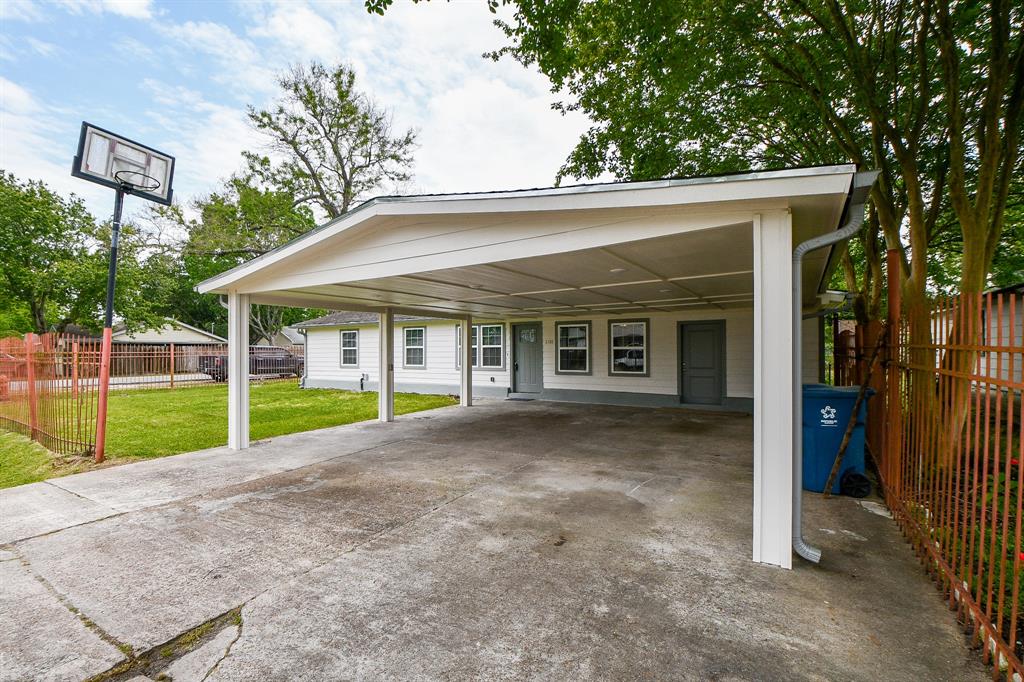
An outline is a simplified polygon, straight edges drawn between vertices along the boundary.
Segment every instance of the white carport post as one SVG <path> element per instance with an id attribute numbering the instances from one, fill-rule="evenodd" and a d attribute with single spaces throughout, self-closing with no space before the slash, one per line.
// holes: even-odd
<path id="1" fill-rule="evenodd" d="M 467 407 L 472 405 L 472 383 L 473 379 L 472 356 L 472 327 L 473 323 L 472 316 L 467 316 L 462 324 L 462 335 L 463 341 L 461 349 L 462 355 L 460 359 L 461 368 L 460 379 L 460 406 Z"/>
<path id="2" fill-rule="evenodd" d="M 380 312 L 379 319 L 379 396 L 378 419 L 382 422 L 394 422 L 394 314 L 392 308 L 385 308 Z"/>
<path id="3" fill-rule="evenodd" d="M 792 446 L 792 392 L 793 388 L 792 317 L 792 224 L 790 211 L 784 210 L 755 215 L 753 223 L 754 281 L 754 489 L 753 512 L 753 561 L 792 568 Z"/>
<path id="4" fill-rule="evenodd" d="M 228 448 L 235 450 L 249 448 L 249 327 L 250 303 L 248 294 L 229 293 L 227 297 L 228 301 L 228 389 Z"/>

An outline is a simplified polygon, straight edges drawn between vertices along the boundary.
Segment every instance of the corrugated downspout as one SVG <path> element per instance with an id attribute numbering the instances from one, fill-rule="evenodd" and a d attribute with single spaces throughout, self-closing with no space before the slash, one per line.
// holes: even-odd
<path id="1" fill-rule="evenodd" d="M 878 175 L 877 171 L 855 173 L 846 214 L 848 222 L 837 231 L 805 241 L 794 249 L 792 258 L 793 350 L 793 436 L 793 488 L 792 543 L 794 551 L 806 560 L 816 563 L 820 561 L 822 551 L 807 544 L 802 537 L 802 420 L 803 408 L 802 375 L 802 259 L 807 253 L 845 241 L 858 232 L 863 224 L 864 209 L 870 189 Z"/>

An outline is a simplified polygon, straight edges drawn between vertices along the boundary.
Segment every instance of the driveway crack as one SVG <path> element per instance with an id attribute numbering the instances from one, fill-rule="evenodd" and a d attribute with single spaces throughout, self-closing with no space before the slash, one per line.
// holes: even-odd
<path id="1" fill-rule="evenodd" d="M 118 649 L 126 656 L 130 658 L 135 654 L 132 646 L 109 633 L 88 616 L 72 602 L 68 596 L 61 593 L 44 577 L 35 570 L 28 559 L 21 553 L 17 547 L 9 546 L 8 551 L 12 552 L 26 572 L 45 588 L 55 599 L 71 613 L 87 628 L 95 634 L 103 641 Z"/>

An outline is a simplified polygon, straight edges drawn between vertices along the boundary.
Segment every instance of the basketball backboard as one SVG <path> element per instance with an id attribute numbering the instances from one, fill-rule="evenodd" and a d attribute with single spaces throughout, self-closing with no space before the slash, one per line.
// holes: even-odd
<path id="1" fill-rule="evenodd" d="M 73 176 L 126 192 L 162 204 L 171 204 L 174 157 L 83 121 L 77 153 L 74 159 L 72 171 Z"/>

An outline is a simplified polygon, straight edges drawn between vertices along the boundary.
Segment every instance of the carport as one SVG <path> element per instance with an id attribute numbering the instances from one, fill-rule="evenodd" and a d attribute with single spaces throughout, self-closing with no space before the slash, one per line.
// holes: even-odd
<path id="1" fill-rule="evenodd" d="M 828 248 L 812 252 L 802 262 L 801 310 L 793 306 L 793 247 L 836 230 L 842 224 L 853 191 L 866 189 L 854 166 L 844 165 L 647 182 L 602 184 L 502 192 L 376 198 L 278 249 L 200 284 L 198 291 L 226 295 L 229 313 L 229 448 L 248 448 L 248 377 L 240 368 L 247 367 L 249 305 L 272 304 L 379 313 L 380 421 L 393 421 L 395 313 L 451 318 L 470 330 L 475 319 L 522 321 L 615 315 L 625 319 L 700 310 L 716 316 L 739 309 L 752 312 L 752 333 L 747 348 L 733 359 L 750 367 L 753 414 L 753 560 L 790 568 L 793 514 L 793 389 L 802 349 L 794 347 L 794 317 L 816 309 L 836 261 Z M 473 375 L 470 344 L 461 344 L 461 402 L 464 407 L 472 406 Z"/>

